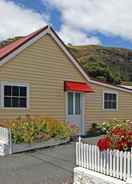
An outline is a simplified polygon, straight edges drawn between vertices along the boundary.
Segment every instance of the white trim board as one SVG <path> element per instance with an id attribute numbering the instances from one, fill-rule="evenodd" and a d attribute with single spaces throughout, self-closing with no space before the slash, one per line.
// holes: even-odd
<path id="1" fill-rule="evenodd" d="M 66 48 L 58 36 L 55 35 L 57 34 L 55 34 L 50 26 L 49 25 L 46 29 L 34 37 L 30 40 L 28 41 L 17 49 L 4 58 L 0 61 L 0 66 L 1 66 L 6 63 L 17 55 L 21 52 L 26 48 L 28 47 L 47 34 L 50 34 L 53 39 L 55 40 L 58 45 L 63 51 L 69 59 L 73 65 L 75 65 L 78 70 L 83 76 L 86 80 L 87 81 L 93 84 L 95 84 L 99 85 L 113 89 L 119 90 L 125 92 L 132 93 L 132 91 L 125 89 L 115 86 L 109 84 L 105 84 L 97 81 L 91 80 L 81 67 L 76 60 L 70 53 Z"/>

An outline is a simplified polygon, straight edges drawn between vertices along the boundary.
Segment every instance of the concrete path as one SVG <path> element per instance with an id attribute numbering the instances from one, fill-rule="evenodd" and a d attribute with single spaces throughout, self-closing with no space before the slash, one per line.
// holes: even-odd
<path id="1" fill-rule="evenodd" d="M 66 184 L 71 184 L 72 182 L 73 169 L 75 165 L 75 143 L 70 143 L 68 144 L 59 146 L 51 148 L 46 149 L 42 149 L 30 152 L 23 153 L 11 155 L 6 157 L 0 157 L 0 184 Z M 89 143 L 94 144 L 96 140 L 90 137 L 90 141 L 88 138 Z"/>

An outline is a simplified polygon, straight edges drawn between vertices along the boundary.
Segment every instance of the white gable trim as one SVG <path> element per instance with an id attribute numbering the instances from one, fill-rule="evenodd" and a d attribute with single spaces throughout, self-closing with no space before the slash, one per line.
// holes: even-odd
<path id="1" fill-rule="evenodd" d="M 132 93 L 132 91 L 125 89 L 112 85 L 100 82 L 93 80 L 90 79 L 89 82 L 95 84 L 99 85 L 110 88 L 111 89 L 117 90 L 129 93 Z"/>
<path id="2" fill-rule="evenodd" d="M 0 62 L 0 66 L 1 66 L 6 63 L 10 60 L 14 58 L 15 57 L 26 48 L 33 44 L 34 43 L 38 40 L 42 38 L 44 35 L 49 34 L 52 36 L 52 37 L 64 52 L 70 60 L 76 67 L 88 82 L 99 85 L 113 89 L 114 89 L 130 93 L 132 93 L 132 91 L 118 87 L 111 85 L 102 83 L 97 81 L 91 80 L 88 76 L 84 71 L 82 68 L 70 53 L 65 47 L 63 44 L 54 33 L 50 27 L 48 25 L 47 29 L 46 29 L 36 36 L 32 38 L 32 39 L 28 41 L 13 52 L 11 53 L 3 59 Z"/>

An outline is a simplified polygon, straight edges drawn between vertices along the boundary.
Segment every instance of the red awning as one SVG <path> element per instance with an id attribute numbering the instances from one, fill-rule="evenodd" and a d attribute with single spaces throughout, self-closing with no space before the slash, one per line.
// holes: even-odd
<path id="1" fill-rule="evenodd" d="M 74 91 L 81 92 L 90 93 L 94 92 L 94 91 L 91 86 L 86 83 L 74 82 L 69 81 L 65 81 L 64 84 L 64 90 L 67 91 Z"/>

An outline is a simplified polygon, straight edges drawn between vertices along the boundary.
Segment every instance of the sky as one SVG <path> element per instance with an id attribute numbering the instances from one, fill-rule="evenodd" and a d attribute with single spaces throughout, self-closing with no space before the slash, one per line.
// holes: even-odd
<path id="1" fill-rule="evenodd" d="M 75 0 L 0 0 L 0 18 L 1 16 L 0 25 L 0 40 L 4 40 L 16 36 L 23 36 L 29 34 L 34 31 L 48 24 L 51 25 L 65 43 L 67 44 L 69 43 L 75 45 L 87 45 L 91 44 L 100 45 L 111 47 L 117 47 L 128 48 L 132 49 L 132 0 Z"/>

